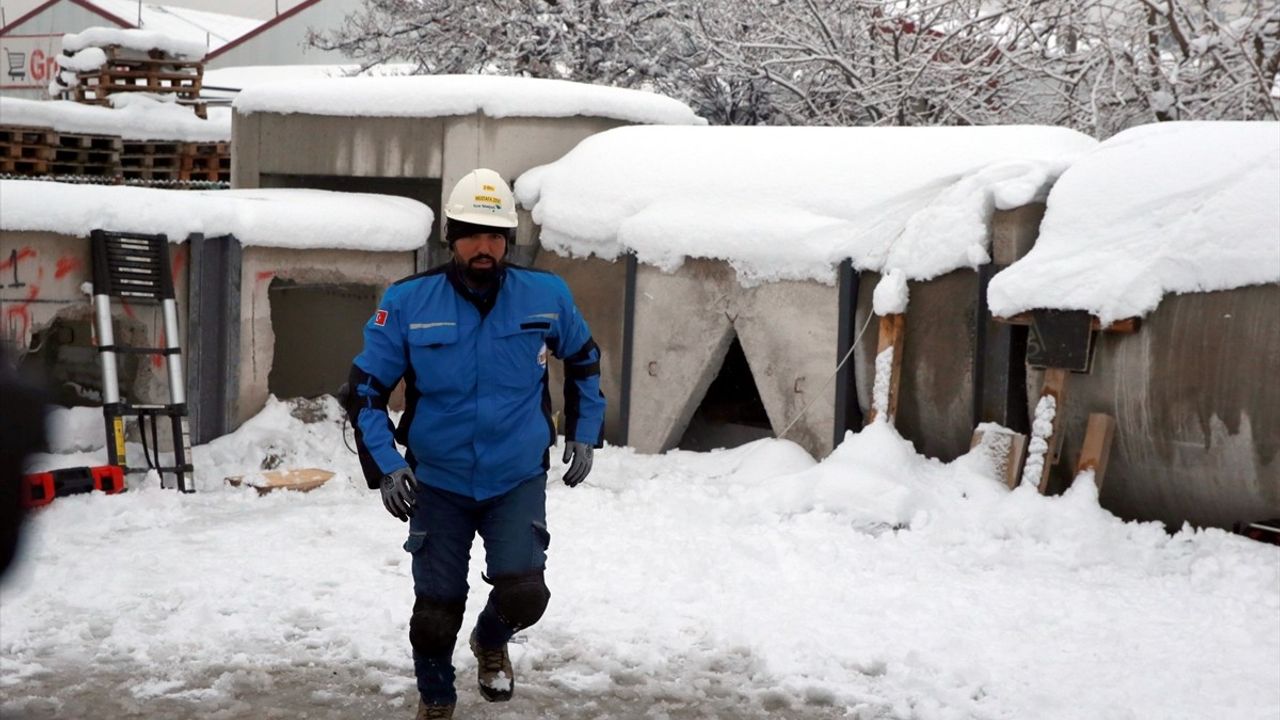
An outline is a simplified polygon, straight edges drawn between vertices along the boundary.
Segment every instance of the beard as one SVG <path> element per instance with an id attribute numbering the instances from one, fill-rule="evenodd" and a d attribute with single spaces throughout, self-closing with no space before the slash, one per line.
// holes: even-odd
<path id="1" fill-rule="evenodd" d="M 484 286 L 494 282 L 500 263 L 489 255 L 481 254 L 471 258 L 463 269 L 464 277 L 471 283 L 478 286 Z M 482 259 L 488 259 L 491 263 L 487 266 L 480 266 L 476 263 Z"/>

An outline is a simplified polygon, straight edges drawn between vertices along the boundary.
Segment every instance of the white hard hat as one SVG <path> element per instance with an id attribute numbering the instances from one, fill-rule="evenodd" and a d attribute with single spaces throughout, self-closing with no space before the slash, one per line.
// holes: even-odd
<path id="1" fill-rule="evenodd" d="M 459 180 L 452 190 L 444 210 L 446 219 L 472 224 L 500 228 L 516 228 L 518 223 L 514 197 L 509 187 L 498 173 L 490 169 L 480 168 L 469 173 Z"/>

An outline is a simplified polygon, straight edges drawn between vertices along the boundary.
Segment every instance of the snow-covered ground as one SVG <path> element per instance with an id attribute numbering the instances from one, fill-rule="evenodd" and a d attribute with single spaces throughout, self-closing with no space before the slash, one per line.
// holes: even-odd
<path id="1" fill-rule="evenodd" d="M 551 607 L 512 651 L 519 680 L 515 701 L 487 707 L 472 692 L 474 661 L 458 648 L 463 718 L 717 718 L 1124 719 L 1220 718 L 1274 720 L 1280 713 L 1280 550 L 1213 529 L 1168 535 L 1159 525 L 1124 523 L 1102 510 L 1089 481 L 1054 499 L 998 485 L 976 453 L 946 465 L 920 457 L 887 425 L 877 424 L 846 440 L 830 458 L 817 464 L 793 443 L 771 439 L 729 451 L 642 456 L 622 447 L 601 450 L 588 482 L 572 491 L 561 484 L 557 462 L 549 484 Z M 33 517 L 24 561 L 0 590 L 0 715 L 30 718 L 408 718 L 414 701 L 407 631 L 411 592 L 404 526 L 387 515 L 344 446 L 336 401 L 296 405 L 274 402 L 236 433 L 196 449 L 200 492 L 186 497 L 145 482 L 124 495 L 63 497 Z M 264 465 L 328 467 L 339 476 L 313 493 L 263 495 L 222 485 L 222 477 L 258 470 Z M 57 447 L 76 456 L 40 458 L 43 467 L 93 458 L 95 443 L 75 441 L 74 417 L 67 417 Z M 477 545 L 467 626 L 484 602 Z"/>

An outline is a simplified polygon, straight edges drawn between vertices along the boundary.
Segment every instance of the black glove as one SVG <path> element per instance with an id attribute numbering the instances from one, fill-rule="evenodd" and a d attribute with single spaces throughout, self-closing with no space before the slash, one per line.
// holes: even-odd
<path id="1" fill-rule="evenodd" d="M 574 441 L 566 441 L 564 454 L 562 462 L 569 463 L 572 457 L 572 463 L 563 476 L 564 483 L 570 487 L 574 487 L 581 483 L 591 471 L 593 458 L 593 447 L 585 443 Z"/>
<path id="2" fill-rule="evenodd" d="M 381 497 L 388 512 L 402 521 L 407 521 L 414 510 L 416 505 L 416 499 L 417 481 L 411 469 L 405 467 L 383 476 L 380 486 Z"/>

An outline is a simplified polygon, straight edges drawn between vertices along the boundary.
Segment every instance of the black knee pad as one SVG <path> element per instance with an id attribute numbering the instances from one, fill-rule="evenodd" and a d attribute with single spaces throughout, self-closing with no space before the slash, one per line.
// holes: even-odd
<path id="1" fill-rule="evenodd" d="M 415 653 L 424 656 L 438 656 L 451 654 L 463 620 L 464 601 L 452 602 L 443 602 L 422 596 L 417 596 L 410 622 L 410 642 Z"/>
<path id="2" fill-rule="evenodd" d="M 533 572 L 492 578 L 493 589 L 492 598 L 500 619 L 514 631 L 520 630 L 531 626 L 539 620 L 545 611 L 551 595 L 545 583 L 543 570 Z"/>

